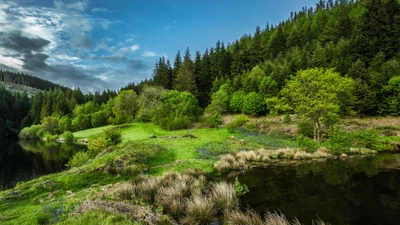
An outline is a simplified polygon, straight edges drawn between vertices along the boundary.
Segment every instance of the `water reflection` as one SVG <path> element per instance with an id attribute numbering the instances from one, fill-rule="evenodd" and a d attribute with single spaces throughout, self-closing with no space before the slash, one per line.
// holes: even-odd
<path id="1" fill-rule="evenodd" d="M 75 153 L 85 148 L 85 146 L 69 143 L 44 142 L 40 141 L 10 141 L 0 140 L 0 190 L 3 189 L 12 188 L 17 182 L 30 180 L 39 176 L 60 171 L 65 169 L 65 165 L 70 157 Z"/>
<path id="2" fill-rule="evenodd" d="M 400 218 L 399 208 L 400 204 L 400 155 L 383 154 L 372 157 L 360 157 L 343 160 L 328 160 L 324 162 L 317 162 L 297 163 L 285 165 L 281 162 L 271 166 L 255 168 L 239 176 L 240 181 L 248 185 L 250 192 L 243 197 L 243 203 L 262 213 L 266 210 L 280 210 L 289 218 L 297 217 L 303 224 L 311 224 L 311 219 L 316 219 L 317 215 L 322 219 L 333 224 L 389 224 L 399 224 Z"/>

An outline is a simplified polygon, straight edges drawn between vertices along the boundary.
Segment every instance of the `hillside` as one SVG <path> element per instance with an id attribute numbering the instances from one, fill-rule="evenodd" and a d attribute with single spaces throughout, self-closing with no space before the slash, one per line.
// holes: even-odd
<path id="1" fill-rule="evenodd" d="M 0 87 L 2 87 L 9 91 L 14 93 L 16 92 L 21 93 L 25 92 L 27 93 L 29 97 L 33 97 L 36 94 L 41 91 L 41 90 L 27 86 L 14 83 L 8 83 L 0 81 Z"/>
<path id="2" fill-rule="evenodd" d="M 22 85 L 30 87 L 36 89 L 45 90 L 49 90 L 59 88 L 65 91 L 65 90 L 69 89 L 60 85 L 44 79 L 34 76 L 22 73 L 18 73 L 5 70 L 0 70 L 0 82 L 10 83 Z"/>

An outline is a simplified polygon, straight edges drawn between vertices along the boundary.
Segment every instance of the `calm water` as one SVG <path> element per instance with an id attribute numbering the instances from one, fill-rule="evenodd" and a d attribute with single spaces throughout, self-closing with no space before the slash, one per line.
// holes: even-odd
<path id="1" fill-rule="evenodd" d="M 58 172 L 65 169 L 65 165 L 70 157 L 76 152 L 85 148 L 85 146 L 69 143 L 63 143 L 35 141 L 12 141 L 0 140 L 0 190 L 14 187 L 17 182 L 30 180 L 37 177 L 51 173 Z"/>
<path id="2" fill-rule="evenodd" d="M 290 165 L 280 162 L 269 166 L 254 168 L 238 176 L 240 181 L 248 185 L 250 192 L 243 197 L 243 205 L 248 205 L 255 210 L 262 213 L 268 210 L 272 211 L 279 210 L 290 219 L 296 217 L 304 224 L 311 224 L 311 220 L 318 216 L 326 222 L 333 224 L 351 224 L 356 225 L 360 224 L 389 225 L 400 224 L 400 155 L 383 154 L 378 156 L 362 158 L 360 157 L 343 160 L 328 160 L 324 162 L 292 163 Z"/>

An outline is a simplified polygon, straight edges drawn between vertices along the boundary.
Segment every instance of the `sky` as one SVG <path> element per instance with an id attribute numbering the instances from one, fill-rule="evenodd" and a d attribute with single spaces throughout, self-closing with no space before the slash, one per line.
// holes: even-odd
<path id="1" fill-rule="evenodd" d="M 219 40 L 229 44 L 245 34 L 253 34 L 257 25 L 264 29 L 267 23 L 275 25 L 288 18 L 291 11 L 299 11 L 303 6 L 314 7 L 318 0 L 150 0 L 0 0 L 0 68 L 34 75 L 71 88 L 79 87 L 86 93 L 108 89 L 117 90 L 129 83 L 151 78 L 154 66 L 159 57 L 164 56 L 172 62 L 178 50 L 183 53 L 188 46 L 193 57 L 198 49 L 201 53 L 214 45 Z"/>

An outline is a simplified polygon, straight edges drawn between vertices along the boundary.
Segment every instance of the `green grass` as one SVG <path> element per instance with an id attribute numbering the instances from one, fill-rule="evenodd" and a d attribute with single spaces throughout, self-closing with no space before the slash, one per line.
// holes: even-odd
<path id="1" fill-rule="evenodd" d="M 79 224 L 91 220 L 105 222 L 102 224 L 124 223 L 128 221 L 125 216 L 112 215 L 103 212 L 90 212 L 74 217 L 71 213 L 74 207 L 81 204 L 85 198 L 94 198 L 103 191 L 104 186 L 130 180 L 136 175 L 136 171 L 127 170 L 126 172 L 107 172 L 110 166 L 131 166 L 140 154 L 151 154 L 137 165 L 148 167 L 148 173 L 158 175 L 168 172 L 179 172 L 190 169 L 198 168 L 209 172 L 213 172 L 213 165 L 218 158 L 201 159 L 195 149 L 210 145 L 206 143 L 223 143 L 235 152 L 244 148 L 249 150 L 276 144 L 270 144 L 270 139 L 266 143 L 259 141 L 263 137 L 258 135 L 256 140 L 253 136 L 244 136 L 239 133 L 231 134 L 225 128 L 216 129 L 204 128 L 191 130 L 169 131 L 163 130 L 151 123 L 132 123 L 121 128 L 124 143 L 107 153 L 102 153 L 82 166 L 55 174 L 48 175 L 26 182 L 19 183 L 15 188 L 0 192 L 0 224 L 34 224 L 44 216 L 44 212 L 49 208 L 61 208 L 63 212 L 58 219 L 65 224 Z M 75 138 L 84 138 L 93 139 L 112 125 L 75 132 Z M 182 137 L 187 134 L 193 135 L 197 138 Z M 290 140 L 283 138 L 285 144 L 291 144 Z M 150 135 L 156 135 L 158 138 L 149 138 Z M 98 220 L 93 216 L 97 213 L 99 214 Z M 245 139 L 245 143 L 240 142 L 239 138 Z M 231 138 L 232 134 L 237 138 Z"/>
<path id="2" fill-rule="evenodd" d="M 74 137 L 79 139 L 83 138 L 87 138 L 89 139 L 93 137 L 97 136 L 102 133 L 105 129 L 112 127 L 114 126 L 110 125 L 107 125 L 109 126 L 106 126 L 95 128 L 79 131 L 73 133 Z"/>

